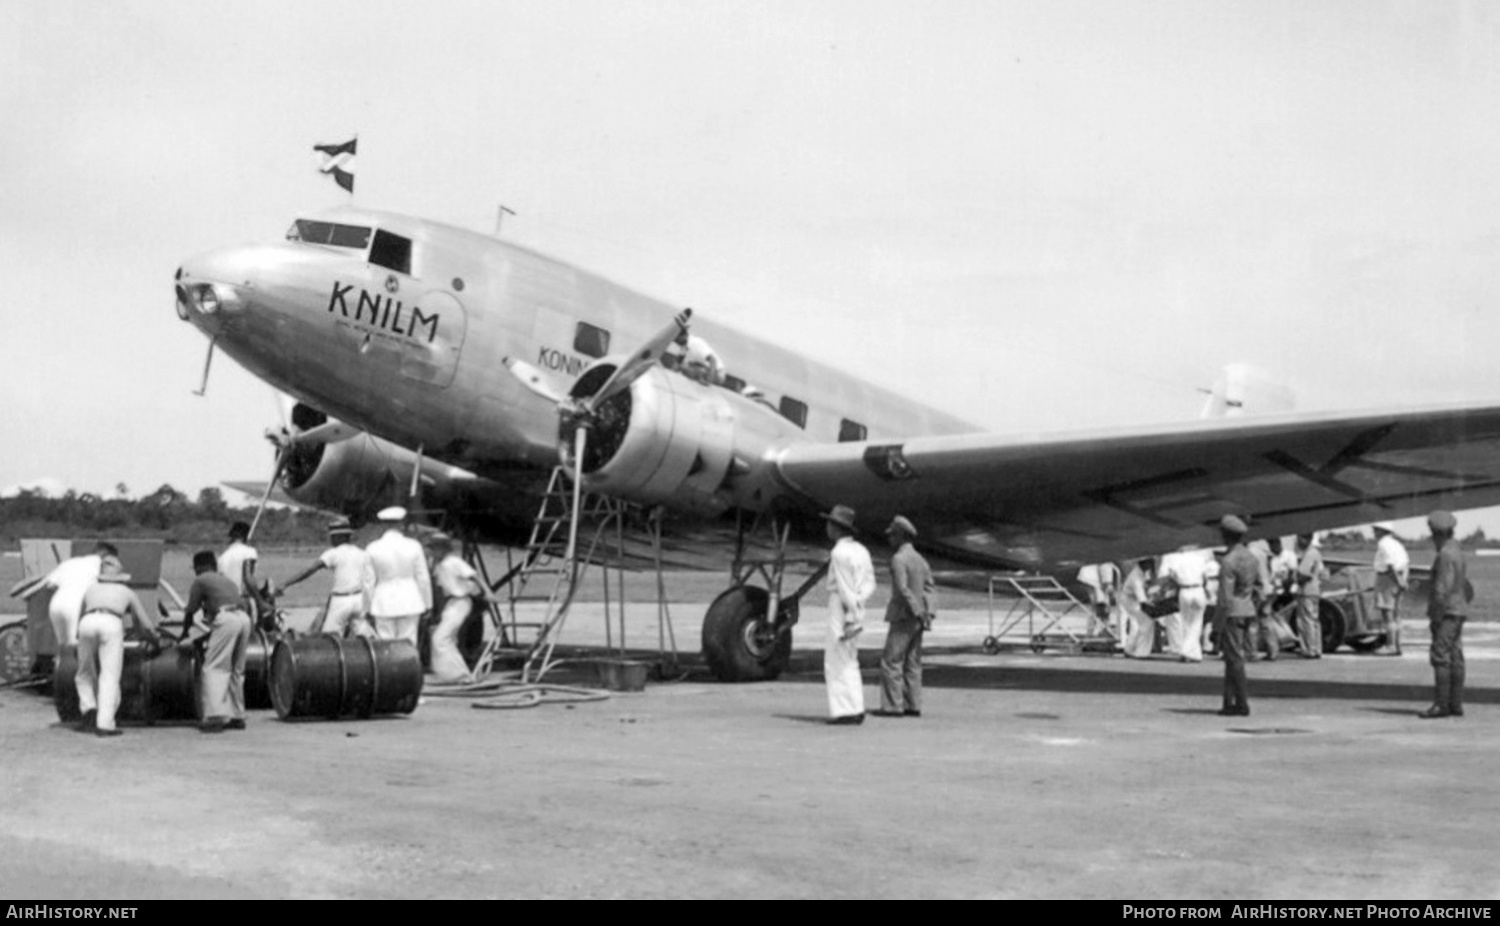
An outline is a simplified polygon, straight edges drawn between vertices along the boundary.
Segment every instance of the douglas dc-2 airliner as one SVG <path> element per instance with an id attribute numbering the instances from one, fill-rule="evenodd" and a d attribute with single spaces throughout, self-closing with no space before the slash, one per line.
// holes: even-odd
<path id="1" fill-rule="evenodd" d="M 573 266 L 487 235 L 398 214 L 348 207 L 294 221 L 284 241 L 213 250 L 184 262 L 176 275 L 176 311 L 249 371 L 297 400 L 277 475 L 292 499 L 357 516 L 406 497 L 406 482 L 422 485 L 422 504 L 480 513 L 494 536 L 516 536 L 529 528 L 548 475 L 560 463 L 580 466 L 585 490 L 665 510 L 677 523 L 726 521 L 738 513 L 776 513 L 804 523 L 837 503 L 852 505 L 872 532 L 901 512 L 919 526 L 922 545 L 936 557 L 994 568 L 1052 571 L 1218 542 L 1216 524 L 1226 512 L 1250 516 L 1260 536 L 1300 533 L 1500 502 L 1500 406 L 1476 404 L 1374 411 L 1229 417 L 1154 427 L 1053 433 L 990 433 L 781 347 L 645 296 Z M 785 608 L 768 615 L 767 596 L 733 588 L 711 609 L 703 643 L 723 679 L 771 678 L 780 673 L 790 643 Z M 684 375 L 669 351 L 691 329 L 723 362 L 713 377 Z"/>

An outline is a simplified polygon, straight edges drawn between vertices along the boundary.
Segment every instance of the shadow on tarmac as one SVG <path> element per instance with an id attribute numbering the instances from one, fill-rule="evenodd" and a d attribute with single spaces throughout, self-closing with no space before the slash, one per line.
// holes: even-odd
<path id="1" fill-rule="evenodd" d="M 1022 690 L 1051 692 L 1192 695 L 1219 700 L 1223 691 L 1223 675 L 1215 659 L 1212 674 L 1137 671 L 1123 661 L 1104 662 L 1098 658 L 1080 657 L 1089 667 L 1071 667 L 1063 663 L 1043 666 L 996 663 L 992 666 L 958 666 L 928 663 L 923 668 L 923 687 L 977 690 Z M 1258 675 L 1255 663 L 1248 667 L 1251 698 L 1306 699 L 1401 702 L 1425 705 L 1431 698 L 1431 683 L 1414 684 L 1317 679 L 1293 679 Z M 781 681 L 822 684 L 821 665 L 805 664 L 795 656 L 790 671 Z M 1468 686 L 1464 698 L 1474 704 L 1500 704 L 1500 690 Z M 862 657 L 862 669 L 878 671 L 878 654 L 869 666 Z M 1398 715 L 1408 711 L 1385 708 Z"/>

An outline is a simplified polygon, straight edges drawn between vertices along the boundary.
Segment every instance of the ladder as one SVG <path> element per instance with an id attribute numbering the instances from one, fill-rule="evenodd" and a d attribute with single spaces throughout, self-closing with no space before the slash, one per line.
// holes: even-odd
<path id="1" fill-rule="evenodd" d="M 602 494 L 583 493 L 577 513 L 572 510 L 572 487 L 566 467 L 554 467 L 518 563 L 514 552 L 507 550 L 509 569 L 503 581 L 508 593 L 504 609 L 491 609 L 492 633 L 474 668 L 476 678 L 488 675 L 502 649 L 521 646 L 522 631 L 534 631 L 535 637 L 526 649 L 521 681 L 534 682 L 557 664 L 553 652 L 588 564 L 598 559 L 605 570 L 605 624 L 607 645 L 613 649 L 612 604 L 618 601 L 622 649 L 624 644 L 623 585 L 619 585 L 615 602 L 611 601 L 608 570 L 612 564 L 618 571 L 622 565 L 625 504 Z M 544 603 L 540 620 L 521 620 L 520 605 Z M 569 558 L 569 537 L 576 520 L 577 546 Z"/>
<path id="2" fill-rule="evenodd" d="M 984 642 L 985 652 L 998 653 L 1004 645 L 1024 648 L 1039 653 L 1050 647 L 1076 653 L 1088 649 L 1111 651 L 1119 644 L 1113 629 L 1098 621 L 1091 607 L 1080 601 L 1052 575 L 993 575 L 989 582 L 989 635 Z M 995 598 L 997 592 L 1015 599 L 996 631 Z M 1025 637 L 1019 642 L 1013 638 L 1022 633 Z"/>

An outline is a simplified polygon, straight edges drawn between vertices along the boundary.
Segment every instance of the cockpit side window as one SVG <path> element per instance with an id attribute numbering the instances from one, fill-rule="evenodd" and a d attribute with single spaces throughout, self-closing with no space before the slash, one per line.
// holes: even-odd
<path id="1" fill-rule="evenodd" d="M 292 241 L 363 250 L 370 244 L 371 228 L 298 218 L 287 232 L 286 239 Z"/>
<path id="2" fill-rule="evenodd" d="M 407 275 L 411 275 L 411 263 L 412 243 L 411 239 L 388 232 L 382 229 L 376 229 L 374 236 L 374 243 L 369 256 L 369 262 Z"/>
<path id="3" fill-rule="evenodd" d="M 610 342 L 610 331 L 581 321 L 577 325 L 574 343 L 574 350 L 586 356 L 596 358 L 601 358 L 608 354 Z"/>

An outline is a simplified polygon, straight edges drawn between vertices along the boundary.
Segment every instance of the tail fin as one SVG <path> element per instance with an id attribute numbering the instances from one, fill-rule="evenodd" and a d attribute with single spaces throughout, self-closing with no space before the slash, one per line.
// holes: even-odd
<path id="1" fill-rule="evenodd" d="M 1235 417 L 1245 414 L 1262 414 L 1293 411 L 1295 407 L 1295 392 L 1287 383 L 1274 379 L 1267 371 L 1249 364 L 1235 363 L 1224 366 L 1200 414 L 1201 418 Z"/>

